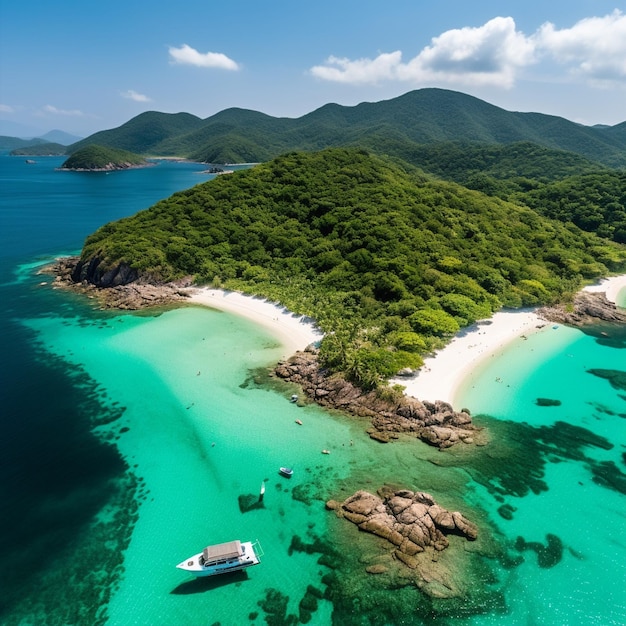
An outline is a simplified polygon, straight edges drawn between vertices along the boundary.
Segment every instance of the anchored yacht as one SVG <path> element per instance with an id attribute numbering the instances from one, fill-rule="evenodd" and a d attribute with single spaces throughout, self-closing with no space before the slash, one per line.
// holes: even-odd
<path id="1" fill-rule="evenodd" d="M 175 566 L 198 577 L 211 576 L 241 570 L 260 563 L 260 558 L 263 554 L 259 541 L 253 542 L 242 542 L 238 540 L 208 546 L 201 552 L 192 556 Z"/>

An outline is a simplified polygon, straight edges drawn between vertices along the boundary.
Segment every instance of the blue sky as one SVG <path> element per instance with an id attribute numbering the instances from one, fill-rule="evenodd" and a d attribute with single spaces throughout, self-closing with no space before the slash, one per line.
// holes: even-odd
<path id="1" fill-rule="evenodd" d="M 471 94 L 508 110 L 553 114 L 584 124 L 615 124 L 626 120 L 626 2 L 595 0 L 528 0 L 524 1 L 410 0 L 314 0 L 239 0 L 235 2 L 139 0 L 80 1 L 72 0 L 0 0 L 0 134 L 5 134 L 10 122 L 43 131 L 59 129 L 85 136 L 98 130 L 117 127 L 143 111 L 190 112 L 204 119 L 228 107 L 242 107 L 281 117 L 299 117 L 331 101 L 345 105 L 385 100 L 422 87 L 441 87 Z"/>

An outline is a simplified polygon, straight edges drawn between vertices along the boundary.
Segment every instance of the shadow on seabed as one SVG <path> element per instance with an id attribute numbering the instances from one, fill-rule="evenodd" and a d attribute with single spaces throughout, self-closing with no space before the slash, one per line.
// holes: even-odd
<path id="1" fill-rule="evenodd" d="M 227 585 L 232 584 L 240 583 L 249 579 L 248 573 L 243 571 L 229 573 L 212 576 L 195 578 L 184 582 L 175 587 L 170 593 L 177 595 L 185 595 L 197 593 L 201 593 Z"/>

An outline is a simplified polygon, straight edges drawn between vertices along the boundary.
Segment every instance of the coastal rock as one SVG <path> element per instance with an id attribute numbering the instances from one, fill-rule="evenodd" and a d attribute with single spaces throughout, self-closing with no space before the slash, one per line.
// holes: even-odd
<path id="1" fill-rule="evenodd" d="M 313 347 L 302 352 L 298 352 L 287 361 L 280 362 L 274 370 L 278 377 L 299 385 L 306 395 L 322 406 L 343 410 L 355 416 L 369 418 L 372 427 L 368 431 L 371 438 L 383 443 L 387 443 L 398 437 L 400 433 L 411 433 L 426 442 L 441 449 L 450 447 L 460 442 L 472 443 L 478 432 L 472 423 L 471 416 L 465 411 L 455 412 L 451 405 L 445 402 L 423 402 L 415 398 L 399 395 L 391 399 L 382 397 L 375 391 L 365 392 L 340 376 L 330 374 L 319 366 L 317 352 Z"/>
<path id="2" fill-rule="evenodd" d="M 541 317 L 549 321 L 580 327 L 601 322 L 620 324 L 626 324 L 626 310 L 617 308 L 615 304 L 606 299 L 606 293 L 582 291 L 576 294 L 573 303 L 567 305 L 563 304 L 541 308 L 537 312 Z"/>
<path id="3" fill-rule="evenodd" d="M 470 541 L 477 539 L 478 531 L 476 526 L 459 512 L 451 512 L 437 504 L 431 495 L 425 492 L 415 492 L 408 490 L 392 490 L 384 488 L 376 495 L 360 489 L 339 505 L 334 500 L 331 507 L 338 516 L 346 519 L 357 525 L 360 530 L 371 533 L 388 541 L 393 547 L 392 556 L 414 573 L 416 585 L 434 597 L 450 597 L 456 594 L 455 585 L 450 582 L 450 575 L 434 555 L 449 547 L 448 535 L 459 535 Z"/>
<path id="4" fill-rule="evenodd" d="M 70 289 L 96 299 L 102 308 L 128 310 L 139 310 L 147 307 L 160 306 L 185 300 L 189 295 L 190 278 L 175 283 L 153 284 L 155 283 L 137 281 L 136 271 L 124 264 L 106 272 L 98 273 L 99 261 L 93 258 L 89 263 L 82 263 L 78 257 L 59 258 L 47 271 L 55 275 L 55 286 Z"/>

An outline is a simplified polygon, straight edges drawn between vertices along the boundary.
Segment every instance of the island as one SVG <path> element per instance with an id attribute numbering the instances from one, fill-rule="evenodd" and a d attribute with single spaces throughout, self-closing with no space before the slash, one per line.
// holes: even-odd
<path id="1" fill-rule="evenodd" d="M 149 165 L 154 165 L 141 156 L 128 151 L 91 144 L 72 153 L 60 168 L 61 170 L 82 171 L 108 171 L 121 170 L 151 166 Z"/>

